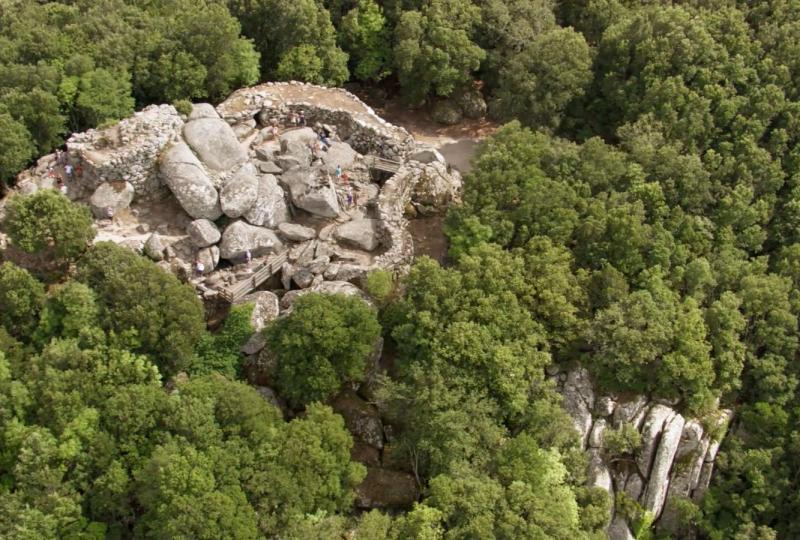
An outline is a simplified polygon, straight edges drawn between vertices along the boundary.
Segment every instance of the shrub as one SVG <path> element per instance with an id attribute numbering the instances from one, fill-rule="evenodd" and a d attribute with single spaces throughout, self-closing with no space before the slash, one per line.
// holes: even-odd
<path id="1" fill-rule="evenodd" d="M 163 270 L 147 259 L 133 252 L 109 242 L 101 242 L 91 247 L 78 263 L 78 279 L 94 289 L 101 307 L 101 319 L 104 329 L 131 336 L 133 342 L 131 346 L 136 352 L 151 355 L 165 376 L 190 367 L 194 359 L 195 346 L 205 330 L 203 307 L 191 286 L 180 283 L 175 276 Z"/>
<path id="2" fill-rule="evenodd" d="M 629 423 L 623 423 L 619 429 L 607 429 L 604 434 L 603 446 L 608 454 L 612 456 L 619 456 L 627 454 L 633 454 L 641 448 L 642 444 L 642 440 L 641 435 L 635 427 Z"/>
<path id="3" fill-rule="evenodd" d="M 95 236 L 92 217 L 87 207 L 73 203 L 57 190 L 41 190 L 31 195 L 16 195 L 8 203 L 7 216 L 5 224 L 12 243 L 23 251 L 33 254 L 39 253 L 52 254 L 58 259 L 74 259 L 84 251 Z"/>
<path id="4" fill-rule="evenodd" d="M 175 108 L 179 114 L 187 116 L 192 112 L 193 105 L 192 105 L 191 101 L 184 99 L 180 99 L 172 102 L 172 104 Z"/>
<path id="5" fill-rule="evenodd" d="M 307 294 L 296 300 L 292 314 L 274 321 L 265 331 L 268 349 L 278 357 L 277 382 L 282 394 L 296 407 L 315 401 L 322 401 L 338 390 L 343 382 L 363 380 L 366 360 L 380 332 L 375 312 L 359 298 L 340 295 Z"/>
<path id="6" fill-rule="evenodd" d="M 38 281 L 27 271 L 11 263 L 7 262 L 0 265 L 0 322 L 10 334 L 19 337 L 24 337 L 28 336 L 37 323 L 39 313 L 45 301 L 45 293 L 43 285 Z"/>

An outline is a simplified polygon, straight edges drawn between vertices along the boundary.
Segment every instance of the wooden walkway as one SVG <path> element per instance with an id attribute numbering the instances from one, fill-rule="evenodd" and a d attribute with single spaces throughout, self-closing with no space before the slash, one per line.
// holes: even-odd
<path id="1" fill-rule="evenodd" d="M 271 256 L 257 269 L 249 277 L 229 286 L 219 290 L 220 296 L 229 302 L 234 303 L 255 289 L 266 281 L 280 270 L 283 263 L 287 261 L 288 250 L 284 250 Z"/>
<path id="2" fill-rule="evenodd" d="M 369 168 L 393 174 L 397 173 L 402 165 L 402 163 L 397 161 L 391 160 L 374 155 L 365 155 L 365 161 Z"/>

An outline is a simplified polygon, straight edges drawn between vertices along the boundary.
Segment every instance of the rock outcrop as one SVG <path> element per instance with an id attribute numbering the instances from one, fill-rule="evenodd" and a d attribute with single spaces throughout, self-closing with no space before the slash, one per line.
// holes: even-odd
<path id="1" fill-rule="evenodd" d="M 272 230 L 251 225 L 241 220 L 230 223 L 223 233 L 220 245 L 220 256 L 225 259 L 243 259 L 249 250 L 252 257 L 256 257 L 276 252 L 282 248 L 283 244 Z"/>
<path id="2" fill-rule="evenodd" d="M 208 167 L 216 171 L 226 171 L 246 161 L 247 153 L 240 144 L 235 134 L 229 125 L 220 118 L 203 118 L 191 120 L 184 126 L 183 133 L 184 138 L 190 147 L 195 151 L 202 162 Z"/>
<path id="3" fill-rule="evenodd" d="M 164 181 L 173 193 L 184 210 L 191 216 L 197 219 L 202 218 L 214 221 L 223 214 L 219 204 L 219 198 L 217 190 L 198 159 L 192 152 L 188 145 L 184 143 L 179 143 L 170 147 L 161 158 L 160 169 Z"/>
<path id="4" fill-rule="evenodd" d="M 220 200 L 221 208 L 225 215 L 232 218 L 236 218 L 240 217 L 253 207 L 257 200 L 259 193 L 259 182 L 256 169 L 254 165 L 250 163 L 246 163 L 225 183 L 220 191 Z"/>
<path id="5" fill-rule="evenodd" d="M 458 197 L 461 181 L 457 172 L 449 170 L 438 153 L 416 143 L 408 133 L 378 117 L 373 110 L 347 91 L 297 83 L 269 83 L 235 92 L 217 108 L 201 102 L 183 117 L 170 105 L 148 107 L 116 125 L 71 136 L 67 143 L 66 160 L 82 172 L 69 181 L 69 198 L 91 205 L 99 220 L 97 240 L 109 240 L 142 251 L 151 232 L 157 231 L 161 249 L 147 249 L 162 266 L 189 279 L 204 299 L 211 300 L 229 286 L 252 277 L 277 249 L 286 254 L 287 267 L 280 275 L 285 287 L 318 290 L 330 282 L 360 283 L 368 272 L 379 267 L 402 273 L 413 261 L 413 243 L 404 213 L 413 205 L 422 213 L 441 211 Z M 35 166 L 18 177 L 18 191 L 23 194 L 56 187 L 47 169 L 55 163 L 55 154 L 42 157 Z M 375 156 L 395 161 L 396 173 L 388 178 L 374 174 Z M 292 119 L 301 111 L 307 120 L 307 127 L 293 126 Z M 190 270 L 196 261 L 205 266 L 202 275 Z M 328 133 L 327 150 L 320 143 L 321 133 Z"/>
<path id="6" fill-rule="evenodd" d="M 669 503 L 679 497 L 699 499 L 708 487 L 719 442 L 714 440 L 697 419 L 686 418 L 668 405 L 650 400 L 644 396 L 627 397 L 624 401 L 613 396 L 598 396 L 589 374 L 584 368 L 576 368 L 556 375 L 563 406 L 572 418 L 584 449 L 588 451 L 587 484 L 607 490 L 614 500 L 615 493 L 624 493 L 656 518 L 655 524 L 659 531 L 675 535 L 680 527 L 677 513 Z M 623 459 L 609 454 L 604 442 L 609 430 L 617 430 L 626 424 L 637 430 L 641 437 L 642 445 L 634 454 Z M 612 540 L 627 540 L 633 538 L 625 516 L 615 511 L 606 532 Z M 732 415 L 730 410 L 720 410 L 713 420 L 717 425 L 713 433 L 723 432 Z"/>
<path id="7" fill-rule="evenodd" d="M 101 219 L 109 217 L 109 211 L 113 216 L 121 209 L 129 207 L 134 197 L 134 187 L 128 182 L 103 182 L 94 192 L 90 198 L 89 203 L 93 214 L 96 218 Z"/>

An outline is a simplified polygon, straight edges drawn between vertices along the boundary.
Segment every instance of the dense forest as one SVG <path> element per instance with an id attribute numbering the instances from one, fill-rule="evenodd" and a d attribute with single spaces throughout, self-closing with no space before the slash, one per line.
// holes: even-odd
<path id="1" fill-rule="evenodd" d="M 800 409 L 798 353 L 800 302 L 800 4 L 797 0 L 663 2 L 548 0 L 0 0 L 0 180 L 9 183 L 32 159 L 61 145 L 68 133 L 113 122 L 148 104 L 221 99 L 238 87 L 266 80 L 302 80 L 329 85 L 354 84 L 389 92 L 445 121 L 485 114 L 507 124 L 482 144 L 465 183 L 464 203 L 448 212 L 449 265 L 422 257 L 402 279 L 376 274 L 364 286 L 377 309 L 344 297 L 309 295 L 264 331 L 267 344 L 282 360 L 277 389 L 297 414 L 290 422 L 246 383 L 239 349 L 250 334 L 248 305 L 234 307 L 221 328 L 211 333 L 192 288 L 131 251 L 93 240 L 90 212 L 52 191 L 11 199 L 3 226 L 13 245 L 38 263 L 26 269 L 6 261 L 0 270 L 0 538 L 281 538 L 434 539 L 603 538 L 612 502 L 604 490 L 584 487 L 586 458 L 546 371 L 548 367 L 584 365 L 604 391 L 653 395 L 702 420 L 723 406 L 735 409 L 708 492 L 700 502 L 680 501 L 684 530 L 708 539 L 762 540 L 800 537 Z M 421 482 L 421 500 L 405 512 L 354 512 L 353 489 L 364 477 L 364 467 L 351 460 L 352 437 L 326 401 L 345 384 L 365 379 L 366 358 L 379 335 L 396 355 L 395 368 L 376 390 L 375 402 L 397 428 L 397 450 Z M 641 508 L 627 504 L 638 539 L 656 535 Z M 633 453 L 636 443 L 621 433 L 616 446 Z"/>

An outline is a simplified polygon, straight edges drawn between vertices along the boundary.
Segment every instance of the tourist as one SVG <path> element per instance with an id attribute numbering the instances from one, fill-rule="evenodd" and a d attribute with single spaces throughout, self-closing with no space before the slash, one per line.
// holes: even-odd
<path id="1" fill-rule="evenodd" d="M 246 263 L 249 265 L 251 263 L 252 259 L 252 255 L 250 249 L 246 250 L 245 255 Z"/>
<path id="2" fill-rule="evenodd" d="M 205 268 L 204 264 L 198 259 L 196 259 L 195 264 L 195 270 L 197 275 L 199 276 L 203 275 Z"/>
<path id="3" fill-rule="evenodd" d="M 352 207 L 353 203 L 353 193 L 352 188 L 348 187 L 347 190 L 347 207 L 348 209 Z"/>
<path id="4" fill-rule="evenodd" d="M 81 178 L 83 174 L 83 172 L 81 164 L 80 163 L 75 166 L 75 170 L 74 170 L 76 178 Z"/>
<path id="5" fill-rule="evenodd" d="M 64 166 L 64 169 L 67 179 L 71 179 L 72 178 L 73 170 L 73 166 L 69 163 Z"/>
<path id="6" fill-rule="evenodd" d="M 298 117 L 299 124 L 301 127 L 305 127 L 307 123 L 306 120 L 306 116 L 305 118 L 304 112 L 301 111 L 299 114 L 299 119 Z"/>
<path id="7" fill-rule="evenodd" d="M 68 189 L 66 185 L 60 177 L 57 181 L 57 186 L 59 190 L 62 194 L 66 196 L 67 195 Z"/>
<path id="8" fill-rule="evenodd" d="M 346 186 L 349 186 L 349 176 L 346 172 L 342 174 L 341 179 L 342 183 Z"/>
<path id="9" fill-rule="evenodd" d="M 335 170 L 335 175 L 338 181 L 340 179 L 342 175 L 342 171 L 341 166 L 337 164 Z"/>
<path id="10" fill-rule="evenodd" d="M 113 220 L 114 214 L 114 208 L 110 206 L 109 206 L 105 208 L 105 214 L 107 218 Z"/>

